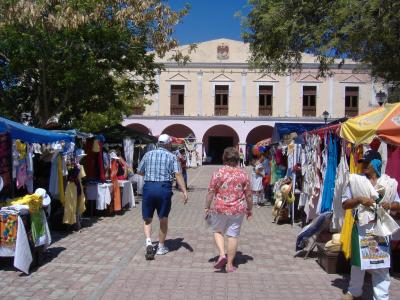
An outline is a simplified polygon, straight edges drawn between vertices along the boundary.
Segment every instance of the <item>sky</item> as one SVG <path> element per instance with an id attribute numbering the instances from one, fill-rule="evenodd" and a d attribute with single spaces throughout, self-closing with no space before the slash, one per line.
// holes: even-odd
<path id="1" fill-rule="evenodd" d="M 173 36 L 177 39 L 180 45 L 184 45 L 192 43 L 197 43 L 209 40 L 221 38 L 225 38 L 237 40 L 242 40 L 241 35 L 241 21 L 240 17 L 236 17 L 234 13 L 241 11 L 244 16 L 249 10 L 248 6 L 246 9 L 247 0 L 169 0 L 168 2 L 175 11 L 184 7 L 185 3 L 189 3 L 191 7 L 188 15 L 183 18 L 181 23 L 176 26 L 176 30 Z"/>

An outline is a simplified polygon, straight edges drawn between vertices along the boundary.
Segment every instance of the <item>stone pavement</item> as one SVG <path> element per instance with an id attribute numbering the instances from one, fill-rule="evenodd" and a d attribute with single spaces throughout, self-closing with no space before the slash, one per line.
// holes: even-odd
<path id="1" fill-rule="evenodd" d="M 215 166 L 204 166 L 199 168 L 189 170 L 189 203 L 183 206 L 179 193 L 174 194 L 167 245 L 172 251 L 164 256 L 156 256 L 155 261 L 145 261 L 144 256 L 144 242 L 140 209 L 140 204 L 135 208 L 120 215 L 95 219 L 91 226 L 70 234 L 53 234 L 55 240 L 46 254 L 44 263 L 29 275 L 25 275 L 9 266 L 0 266 L 0 299 L 144 299 L 148 300 L 155 299 L 339 299 L 347 285 L 347 279 L 340 275 L 325 273 L 314 259 L 293 258 L 296 234 L 301 230 L 298 226 L 272 224 L 271 207 L 254 208 L 254 220 L 244 223 L 240 239 L 237 260 L 238 268 L 237 272 L 229 274 L 213 271 L 212 260 L 217 254 L 212 235 L 203 220 L 203 208 L 207 185 Z M 390 294 L 392 299 L 400 299 L 400 280 L 392 279 Z M 154 230 L 153 240 L 157 241 L 157 230 Z M 157 229 L 158 222 L 154 222 L 154 229 Z"/>

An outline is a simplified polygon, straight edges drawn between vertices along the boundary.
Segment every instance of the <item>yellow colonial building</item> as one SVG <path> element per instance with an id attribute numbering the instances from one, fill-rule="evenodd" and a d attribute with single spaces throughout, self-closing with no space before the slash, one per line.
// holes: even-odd
<path id="1" fill-rule="evenodd" d="M 194 136 L 199 144 L 199 152 L 204 151 L 212 157 L 220 157 L 222 149 L 227 146 L 252 144 L 272 135 L 272 129 L 276 123 L 324 123 L 323 112 L 329 116 L 328 120 L 357 115 L 377 106 L 376 94 L 384 87 L 369 76 L 369 70 L 351 61 L 347 61 L 340 68 L 333 66 L 333 76 L 326 78 L 317 78 L 318 64 L 313 56 L 304 54 L 301 73 L 284 76 L 262 73 L 249 67 L 248 60 L 250 55 L 249 45 L 240 41 L 225 39 L 218 39 L 197 44 L 196 50 L 190 54 L 191 61 L 184 65 L 171 61 L 173 50 L 160 61 L 165 65 L 165 70 L 156 76 L 156 80 L 159 86 L 159 92 L 152 97 L 153 102 L 143 110 L 137 110 L 135 114 L 124 120 L 124 125 L 155 135 L 166 133 L 178 137 Z M 185 54 L 189 52 L 190 46 L 182 46 L 178 49 Z"/>

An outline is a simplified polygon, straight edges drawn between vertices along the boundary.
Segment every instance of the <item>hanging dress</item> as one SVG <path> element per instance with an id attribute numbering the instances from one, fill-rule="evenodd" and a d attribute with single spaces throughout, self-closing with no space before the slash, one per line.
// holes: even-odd
<path id="1" fill-rule="evenodd" d="M 111 172 L 110 176 L 113 186 L 113 196 L 114 194 L 113 201 L 114 202 L 113 209 L 115 211 L 121 211 L 121 197 L 119 184 L 117 176 L 118 170 L 118 162 L 114 159 L 112 159 L 111 164 Z"/>

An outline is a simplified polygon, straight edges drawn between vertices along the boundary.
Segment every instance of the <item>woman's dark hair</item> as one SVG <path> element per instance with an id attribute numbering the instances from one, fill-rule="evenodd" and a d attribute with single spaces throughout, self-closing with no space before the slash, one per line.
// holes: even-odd
<path id="1" fill-rule="evenodd" d="M 239 152 L 236 148 L 233 147 L 229 147 L 225 149 L 223 155 L 223 163 L 227 165 L 236 167 L 238 164 L 240 159 Z"/>

